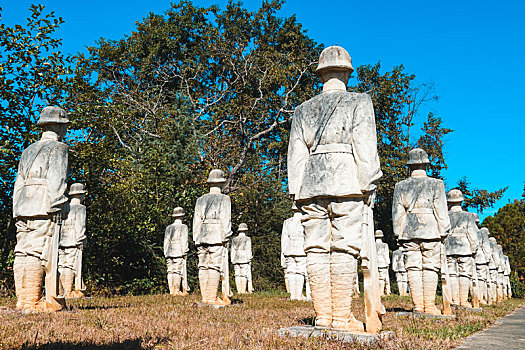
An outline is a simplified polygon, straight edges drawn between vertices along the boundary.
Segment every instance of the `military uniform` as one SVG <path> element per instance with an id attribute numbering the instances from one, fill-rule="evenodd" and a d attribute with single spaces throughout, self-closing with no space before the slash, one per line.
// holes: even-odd
<path id="1" fill-rule="evenodd" d="M 286 276 L 288 280 L 290 291 L 290 298 L 293 300 L 301 300 L 302 298 L 303 284 L 307 281 L 306 260 L 306 254 L 304 250 L 304 230 L 301 221 L 301 212 L 297 212 L 290 218 L 285 220 L 283 224 L 281 240 L 281 252 L 285 260 L 286 272 Z"/>
<path id="2" fill-rule="evenodd" d="M 491 294 L 493 297 L 493 301 L 501 301 L 500 296 L 498 292 L 498 269 L 500 265 L 499 259 L 499 255 L 497 252 L 497 243 L 495 237 L 489 237 L 491 255 L 490 256 L 489 265 L 490 286 Z"/>
<path id="3" fill-rule="evenodd" d="M 441 249 L 442 241 L 448 234 L 450 224 L 447 212 L 446 198 L 443 180 L 427 177 L 425 169 L 414 169 L 411 177 L 400 182 L 395 185 L 392 209 L 393 230 L 406 255 L 405 266 L 410 287 L 410 292 L 416 311 L 434 314 L 441 314 L 435 305 L 435 294 L 437 286 L 438 274 L 441 268 Z M 411 167 L 425 167 L 428 162 L 428 156 L 424 150 L 417 148 L 409 152 L 409 160 L 407 164 Z"/>
<path id="4" fill-rule="evenodd" d="M 380 285 L 381 295 L 390 295 L 389 270 L 389 265 L 390 261 L 388 244 L 384 243 L 381 239 L 383 236 L 382 230 L 376 230 L 376 246 L 378 266 Z"/>
<path id="5" fill-rule="evenodd" d="M 303 214 L 302 221 L 305 232 L 305 251 L 307 255 L 307 268 L 316 316 L 316 325 L 346 330 L 362 330 L 362 325 L 351 315 L 350 306 L 357 270 L 357 259 L 362 249 L 363 233 L 363 219 L 373 228 L 371 208 L 367 206 L 367 195 L 375 191 L 377 182 L 382 175 L 379 162 L 373 104 L 368 94 L 347 92 L 343 75 L 352 72 L 350 56 L 343 48 L 332 46 L 325 49 L 320 57 L 317 71 L 322 80 L 325 72 L 337 72 L 341 76 L 332 81 L 340 85 L 336 87 L 325 82 L 322 93 L 303 103 L 295 109 L 291 129 L 288 152 L 288 177 L 289 191 Z M 373 249 L 371 261 L 373 275 L 377 276 L 375 249 Z M 374 316 L 375 327 L 379 327 L 378 316 Z"/>
<path id="6" fill-rule="evenodd" d="M 23 151 L 19 163 L 13 194 L 13 217 L 16 221 L 17 237 L 17 243 L 14 250 L 15 260 L 13 265 L 16 293 L 18 298 L 17 307 L 28 309 L 62 309 L 63 301 L 58 298 L 58 237 L 53 239 L 57 218 L 68 199 L 66 198 L 68 163 L 68 147 L 63 143 L 59 141 L 59 136 L 55 132 L 45 131 L 40 140 L 32 144 Z M 60 108 L 51 106 L 43 109 L 38 124 L 44 127 L 53 124 L 69 124 L 66 112 Z M 46 281 L 46 304 L 39 303 L 42 292 L 42 283 L 45 275 Z"/>
<path id="7" fill-rule="evenodd" d="M 400 296 L 407 296 L 408 286 L 408 281 L 407 272 L 404 261 L 405 259 L 405 255 L 403 249 L 400 247 L 392 253 L 392 269 L 396 275 L 396 279 L 398 286 Z"/>
<path id="8" fill-rule="evenodd" d="M 468 301 L 468 296 L 470 287 L 475 269 L 473 257 L 478 248 L 477 227 L 472 214 L 462 210 L 461 205 L 463 198 L 460 190 L 451 190 L 449 193 L 449 203 L 451 203 L 451 208 L 449 214 L 451 225 L 451 231 L 445 242 L 446 253 L 449 273 L 451 277 L 452 300 L 454 304 L 467 307 L 473 306 Z"/>
<path id="9" fill-rule="evenodd" d="M 476 269 L 479 286 L 478 292 L 480 296 L 480 302 L 484 303 L 492 304 L 491 297 L 488 286 L 490 276 L 489 275 L 489 264 L 491 252 L 490 244 L 488 234 L 488 229 L 482 228 L 477 231 L 478 247 L 475 256 Z"/>
<path id="10" fill-rule="evenodd" d="M 62 233 L 59 245 L 59 260 L 58 264 L 64 295 L 67 297 L 74 297 L 82 295 L 81 291 L 85 290 L 82 279 L 82 253 L 87 241 L 86 232 L 86 207 L 82 204 L 80 199 L 73 199 L 64 206 L 63 215 Z M 72 196 L 81 195 L 85 193 L 83 184 L 72 184 L 69 194 Z M 75 281 L 75 290 L 77 294 L 72 293 L 74 279 Z"/>
<path id="11" fill-rule="evenodd" d="M 174 209 L 172 216 L 175 218 L 175 222 L 166 227 L 164 238 L 164 253 L 167 263 L 168 283 L 170 294 L 175 295 L 183 294 L 186 290 L 181 291 L 181 282 L 188 283 L 185 281 L 186 275 L 186 271 L 185 267 L 186 263 L 186 257 L 189 249 L 188 244 L 188 226 L 182 223 L 182 218 L 184 214 L 183 208 L 179 207 Z"/>
<path id="12" fill-rule="evenodd" d="M 497 246 L 498 262 L 498 266 L 497 273 L 498 271 L 497 280 L 497 285 L 498 293 L 500 300 L 504 300 L 505 298 L 505 285 L 504 281 L 505 261 L 504 256 L 501 245 L 499 243 Z"/>
<path id="13" fill-rule="evenodd" d="M 251 238 L 245 235 L 245 233 L 248 229 L 246 224 L 241 224 L 239 228 L 239 236 L 232 238 L 231 255 L 231 261 L 234 266 L 235 276 L 237 291 L 240 294 L 249 293 L 253 292 L 247 287 L 249 280 L 251 283 L 251 271 L 252 249 Z"/>
<path id="14" fill-rule="evenodd" d="M 504 289 L 506 298 L 510 298 L 512 297 L 512 293 L 510 280 L 510 276 L 511 270 L 509 257 L 505 255 L 504 258 L 505 265 L 504 272 Z"/>
<path id="15" fill-rule="evenodd" d="M 193 222 L 193 239 L 197 247 L 199 260 L 198 266 L 199 270 L 199 279 L 201 286 L 201 291 L 204 303 L 221 303 L 216 298 L 218 286 L 223 271 L 228 263 L 227 256 L 227 245 L 230 240 L 232 234 L 231 227 L 231 201 L 229 196 L 222 194 L 218 186 L 225 181 L 222 171 L 215 169 L 210 172 L 208 183 L 212 186 L 210 192 L 198 198 L 195 206 L 195 210 Z"/>

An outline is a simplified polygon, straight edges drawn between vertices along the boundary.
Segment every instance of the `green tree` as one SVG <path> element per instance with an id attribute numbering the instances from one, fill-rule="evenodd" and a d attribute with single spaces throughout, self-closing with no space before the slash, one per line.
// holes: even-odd
<path id="1" fill-rule="evenodd" d="M 463 209 L 467 210 L 471 208 L 480 213 L 484 213 L 482 211 L 488 208 L 492 208 L 498 200 L 502 197 L 504 193 L 508 188 L 508 186 L 492 192 L 484 189 L 473 189 L 470 182 L 467 177 L 463 177 L 458 181 L 457 188 L 462 192 L 465 199 L 462 205 Z"/>

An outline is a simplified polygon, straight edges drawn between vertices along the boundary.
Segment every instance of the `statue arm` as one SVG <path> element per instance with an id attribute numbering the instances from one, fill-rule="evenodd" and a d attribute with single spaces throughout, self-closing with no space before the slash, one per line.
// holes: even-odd
<path id="1" fill-rule="evenodd" d="M 225 195 L 224 198 L 221 208 L 222 209 L 221 218 L 222 218 L 221 223 L 222 233 L 224 236 L 222 237 L 223 241 L 224 242 L 228 241 L 230 238 L 232 234 L 231 225 L 231 201 L 230 197 Z"/>
<path id="2" fill-rule="evenodd" d="M 163 250 L 166 257 L 166 255 L 169 247 L 170 241 L 170 226 L 168 226 L 165 231 L 164 239 L 163 244 Z"/>
<path id="3" fill-rule="evenodd" d="M 400 190 L 397 184 L 395 186 L 393 199 L 392 206 L 392 218 L 394 235 L 397 237 L 402 237 L 404 232 L 405 224 L 406 209 L 402 201 L 402 195 Z"/>
<path id="4" fill-rule="evenodd" d="M 288 162 L 288 180 L 289 192 L 292 196 L 296 196 L 300 190 L 306 164 L 309 157 L 309 150 L 304 139 L 301 114 L 301 106 L 296 108 L 293 116 L 288 149 L 288 154 L 287 158 Z"/>
<path id="5" fill-rule="evenodd" d="M 252 257 L 253 259 L 252 250 L 252 245 L 251 238 L 248 238 L 247 246 L 248 254 L 248 259 L 251 263 Z"/>
<path id="6" fill-rule="evenodd" d="M 60 143 L 50 154 L 49 167 L 47 174 L 48 187 L 49 191 L 51 207 L 48 211 L 48 213 L 54 213 L 60 211 L 63 204 L 67 202 L 68 199 L 65 195 L 67 188 L 68 157 L 68 150 L 65 144 Z"/>
<path id="7" fill-rule="evenodd" d="M 434 214 L 437 221 L 440 235 L 443 239 L 447 237 L 451 227 L 445 191 L 444 184 L 441 180 L 438 185 L 435 192 L 435 196 L 433 200 Z"/>
<path id="8" fill-rule="evenodd" d="M 357 173 L 361 191 L 364 193 L 376 190 L 378 180 L 382 175 L 377 147 L 377 141 L 375 119 L 372 101 L 369 95 L 363 94 L 364 98 L 355 110 L 353 130 L 353 152 L 357 167 Z"/>
<path id="9" fill-rule="evenodd" d="M 19 193 L 21 190 L 25 181 L 24 174 L 25 173 L 23 164 L 24 154 L 25 153 L 23 153 L 20 159 L 16 178 L 14 185 L 13 196 L 13 205 L 16 205 L 18 198 Z"/>
<path id="10" fill-rule="evenodd" d="M 183 225 L 181 241 L 182 251 L 184 255 L 188 255 L 187 254 L 189 250 L 188 239 L 189 235 L 188 228 L 186 225 Z"/>
<path id="11" fill-rule="evenodd" d="M 204 206 L 200 197 L 197 201 L 195 207 L 194 215 L 193 220 L 193 229 L 192 227 L 193 235 L 193 240 L 196 244 L 198 240 L 198 239 L 202 226 L 204 218 Z"/>
<path id="12" fill-rule="evenodd" d="M 470 215 L 469 218 L 467 225 L 467 233 L 470 244 L 471 251 L 474 253 L 477 251 L 478 245 L 479 244 L 477 236 L 477 228 L 476 224 L 472 215 Z"/>
<path id="13" fill-rule="evenodd" d="M 85 206 L 81 206 L 76 215 L 75 226 L 76 240 L 76 244 L 79 245 L 84 245 L 86 240 L 86 219 L 87 215 L 86 214 L 86 210 Z"/>

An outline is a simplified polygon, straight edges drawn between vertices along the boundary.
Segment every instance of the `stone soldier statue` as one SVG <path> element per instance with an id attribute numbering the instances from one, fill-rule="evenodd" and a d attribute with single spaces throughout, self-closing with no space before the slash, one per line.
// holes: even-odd
<path id="1" fill-rule="evenodd" d="M 498 269 L 500 265 L 496 239 L 493 237 L 489 237 L 490 246 L 491 250 L 491 255 L 489 263 L 490 286 L 492 297 L 493 295 L 492 301 L 497 302 L 501 301 L 500 296 L 498 292 Z"/>
<path id="2" fill-rule="evenodd" d="M 389 278 L 389 265 L 390 261 L 388 244 L 385 243 L 381 240 L 384 236 L 382 230 L 376 230 L 375 232 L 377 256 L 379 277 L 381 295 L 390 295 Z"/>
<path id="3" fill-rule="evenodd" d="M 435 305 L 435 296 L 439 271 L 446 277 L 447 273 L 443 269 L 445 264 L 442 259 L 442 242 L 446 237 L 450 228 L 444 185 L 443 181 L 428 177 L 426 173 L 426 168 L 429 162 L 427 153 L 423 149 L 417 148 L 409 151 L 407 164 L 412 172 L 410 177 L 400 182 L 395 185 L 392 212 L 394 234 L 406 253 L 405 265 L 410 289 L 410 294 L 415 305 L 415 311 L 439 316 L 441 312 Z"/>
<path id="4" fill-rule="evenodd" d="M 61 284 L 63 289 L 63 295 L 67 298 L 75 298 L 82 297 L 85 287 L 82 278 L 82 255 L 86 244 L 87 238 L 85 233 L 86 229 L 86 208 L 82 203 L 84 199 L 85 189 L 83 184 L 79 183 L 75 183 L 70 186 L 69 194 L 71 198 L 69 202 L 64 206 L 63 215 L 62 233 L 59 244 L 59 260 L 58 264 Z M 73 282 L 75 285 L 75 291 L 73 291 Z"/>
<path id="5" fill-rule="evenodd" d="M 504 283 L 505 297 L 508 298 L 512 298 L 512 293 L 510 280 L 510 276 L 511 270 L 509 257 L 505 255 L 504 256 L 505 267 L 504 272 Z"/>
<path id="6" fill-rule="evenodd" d="M 480 303 L 485 304 L 492 304 L 492 297 L 489 286 L 490 280 L 489 264 L 491 256 L 491 250 L 490 243 L 488 235 L 488 229 L 484 227 L 478 230 L 477 239 L 478 237 L 478 248 L 475 255 L 476 268 L 479 287 Z"/>
<path id="7" fill-rule="evenodd" d="M 286 277 L 288 281 L 290 292 L 290 300 L 303 300 L 303 285 L 308 282 L 306 267 L 306 254 L 304 250 L 304 230 L 301 221 L 302 214 L 294 203 L 292 207 L 294 214 L 291 218 L 285 220 L 283 224 L 281 240 L 281 252 L 285 260 L 286 272 Z M 307 287 L 307 299 L 311 298 L 308 285 Z"/>
<path id="8" fill-rule="evenodd" d="M 231 261 L 234 266 L 236 287 L 239 294 L 252 293 L 254 290 L 247 289 L 249 280 L 251 280 L 251 272 L 252 250 L 251 238 L 246 235 L 248 228 L 247 223 L 241 223 L 238 229 L 239 235 L 233 238 L 231 248 Z"/>
<path id="9" fill-rule="evenodd" d="M 451 278 L 452 299 L 454 304 L 464 307 L 473 307 L 468 301 L 469 290 L 475 271 L 474 261 L 473 257 L 478 248 L 477 227 L 472 214 L 462 210 L 461 205 L 464 199 L 461 191 L 457 189 L 450 190 L 447 199 L 450 207 L 449 212 L 451 227 L 450 235 L 446 240 L 446 251 L 448 267 Z"/>
<path id="10" fill-rule="evenodd" d="M 404 261 L 405 259 L 405 253 L 402 247 L 400 247 L 392 253 L 392 269 L 396 275 L 396 279 L 398 286 L 400 296 L 408 296 L 408 281 L 407 272 Z"/>
<path id="11" fill-rule="evenodd" d="M 349 54 L 342 47 L 330 46 L 321 53 L 316 73 L 323 84 L 323 92 L 298 106 L 295 111 L 292 123 L 288 152 L 288 177 L 290 194 L 303 213 L 302 222 L 305 232 L 305 251 L 307 255 L 307 268 L 316 318 L 316 326 L 331 327 L 338 330 L 363 331 L 363 324 L 355 319 L 351 311 L 351 303 L 357 269 L 357 258 L 361 256 L 364 272 L 365 296 L 367 300 L 366 319 L 367 332 L 378 332 L 381 328 L 380 316 L 384 313 L 379 294 L 377 264 L 373 233 L 372 209 L 378 180 L 382 175 L 379 162 L 373 104 L 368 94 L 346 92 L 346 87 L 349 76 L 353 70 Z"/>
<path id="12" fill-rule="evenodd" d="M 17 242 L 14 252 L 15 258 L 13 267 L 17 300 L 17 308 L 33 310 L 42 310 L 57 311 L 65 307 L 64 299 L 59 297 L 58 254 L 58 245 L 60 237 L 61 219 L 62 208 L 68 199 L 65 194 L 67 189 L 66 183 L 68 167 L 68 147 L 60 141 L 66 135 L 69 122 L 66 111 L 58 107 L 48 106 L 42 110 L 37 125 L 43 129 L 41 139 L 24 150 L 20 159 L 13 194 L 13 217 L 16 221 L 17 235 Z M 45 281 L 45 299 L 41 299 L 44 279 Z"/>
<path id="13" fill-rule="evenodd" d="M 164 250 L 164 254 L 167 264 L 167 277 L 169 289 L 171 295 L 188 295 L 186 262 L 187 254 L 189 250 L 188 245 L 188 226 L 182 223 L 182 219 L 185 214 L 183 208 L 179 207 L 175 207 L 171 216 L 175 219 L 173 223 L 166 227 L 163 244 Z"/>
<path id="14" fill-rule="evenodd" d="M 501 244 L 497 244 L 497 252 L 499 260 L 498 261 L 498 266 L 497 287 L 498 293 L 500 300 L 501 301 L 506 299 L 506 298 L 504 294 L 504 278 L 505 264 L 504 255 Z"/>
<path id="15" fill-rule="evenodd" d="M 223 299 L 217 298 L 217 291 L 221 277 L 221 273 L 227 264 L 227 247 L 229 241 L 232 234 L 231 227 L 231 201 L 229 196 L 221 193 L 221 189 L 226 180 L 223 171 L 215 169 L 210 172 L 207 182 L 210 184 L 210 192 L 198 198 L 196 203 L 193 224 L 193 239 L 198 249 L 199 263 L 199 280 L 203 303 L 222 305 L 228 305 L 231 303 L 228 296 L 230 292 L 223 290 Z"/>

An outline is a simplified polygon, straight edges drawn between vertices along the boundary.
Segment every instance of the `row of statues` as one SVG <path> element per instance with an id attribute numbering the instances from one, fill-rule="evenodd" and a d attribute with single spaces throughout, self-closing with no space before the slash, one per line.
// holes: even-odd
<path id="1" fill-rule="evenodd" d="M 374 229 L 373 211 L 378 183 L 382 175 L 378 151 L 374 109 L 370 95 L 346 91 L 349 77 L 353 70 L 350 55 L 341 46 L 330 46 L 321 53 L 316 73 L 323 85 L 322 93 L 301 104 L 295 109 L 290 132 L 287 161 L 289 193 L 293 202 L 294 216 L 283 223 L 281 261 L 292 300 L 312 299 L 315 312 L 315 326 L 337 330 L 378 333 L 382 328 L 382 317 L 386 312 L 380 297 L 390 293 L 388 246 L 382 241 L 383 233 Z M 400 247 L 393 255 L 393 266 L 400 291 L 405 296 L 409 291 L 417 312 L 441 316 L 435 304 L 435 293 L 441 275 L 444 299 L 443 314 L 451 314 L 451 304 L 469 307 L 468 296 L 470 290 L 475 304 L 479 301 L 490 303 L 510 295 L 506 271 L 511 272 L 504 255 L 486 229 L 478 230 L 475 215 L 461 210 L 462 194 L 457 190 L 450 191 L 447 199 L 443 181 L 427 177 L 428 156 L 424 150 L 417 148 L 409 152 L 407 165 L 411 171 L 411 176 L 395 185 L 392 209 L 393 231 Z M 65 195 L 68 163 L 67 146 L 60 141 L 65 134 L 69 123 L 65 111 L 57 107 L 45 107 L 38 123 L 44 130 L 41 140 L 25 149 L 20 160 L 14 194 L 13 216 L 16 220 L 17 236 L 14 268 L 18 308 L 58 310 L 64 307 L 64 297 L 81 293 L 83 286 L 81 279 L 82 250 L 85 244 L 85 208 L 81 203 L 85 190 L 81 184 L 72 184 L 69 198 Z M 234 267 L 237 292 L 252 292 L 251 241 L 247 234 L 247 224 L 239 225 L 239 235 L 232 239 L 230 197 L 221 191 L 226 181 L 223 171 L 214 168 L 208 175 L 209 192 L 197 199 L 193 217 L 192 232 L 198 255 L 198 273 L 202 304 L 229 305 L 232 294 L 229 284 L 229 254 Z M 166 228 L 164 242 L 170 294 L 187 294 L 189 290 L 187 281 L 188 227 L 182 222 L 184 210 L 176 207 L 172 215 L 174 222 Z M 363 290 L 365 302 L 365 323 L 356 319 L 351 311 L 352 299 L 358 290 L 358 263 L 363 271 Z M 74 227 L 75 235 L 66 233 Z M 73 279 L 77 293 L 72 291 Z"/>

